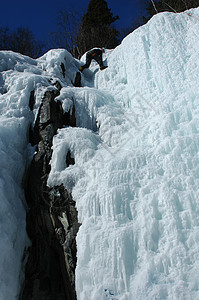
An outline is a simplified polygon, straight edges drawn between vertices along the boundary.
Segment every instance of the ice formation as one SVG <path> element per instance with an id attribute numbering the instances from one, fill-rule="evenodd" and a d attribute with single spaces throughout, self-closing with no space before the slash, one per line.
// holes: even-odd
<path id="1" fill-rule="evenodd" d="M 199 111 L 198 107 L 199 81 L 198 53 L 199 9 L 194 9 L 180 14 L 162 13 L 155 16 L 149 22 L 126 37 L 115 50 L 107 50 L 104 59 L 109 68 L 101 72 L 94 62 L 90 69 L 82 73 L 83 88 L 74 88 L 71 83 L 81 63 L 75 59 L 65 50 L 52 50 L 36 61 L 11 52 L 0 52 L 1 83 L 0 108 L 1 143 L 0 182 L 1 203 L 0 222 L 1 229 L 0 244 L 1 250 L 0 299 L 14 299 L 18 291 L 20 266 L 25 240 L 25 211 L 22 206 L 23 194 L 23 175 L 28 157 L 27 130 L 30 123 L 34 121 L 42 94 L 52 80 L 60 79 L 63 87 L 58 97 L 65 111 L 71 110 L 73 102 L 76 108 L 77 128 L 67 127 L 59 130 L 53 141 L 53 153 L 51 163 L 51 171 L 48 181 L 49 186 L 63 183 L 72 194 L 77 206 L 79 220 L 81 224 L 77 237 L 76 287 L 78 300 L 97 299 L 127 300 L 160 299 L 197 299 L 199 295 L 199 203 L 198 198 L 199 176 Z M 32 112 L 28 108 L 29 95 L 32 88 L 36 90 L 36 103 Z M 69 149 L 75 160 L 75 164 L 67 167 L 64 160 Z M 59 66 L 64 61 L 67 77 L 63 78 Z"/>

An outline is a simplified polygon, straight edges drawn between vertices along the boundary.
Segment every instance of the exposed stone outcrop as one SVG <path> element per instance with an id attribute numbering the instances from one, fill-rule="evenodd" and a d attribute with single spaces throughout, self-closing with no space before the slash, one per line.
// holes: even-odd
<path id="1" fill-rule="evenodd" d="M 57 89 L 46 92 L 42 101 L 34 128 L 30 130 L 30 141 L 33 145 L 37 145 L 37 150 L 32 161 L 29 172 L 26 189 L 26 197 L 29 210 L 27 217 L 27 232 L 32 243 L 28 251 L 28 261 L 26 265 L 25 280 L 20 300 L 71 300 L 76 299 L 75 286 L 76 246 L 75 238 L 79 227 L 77 219 L 77 213 L 74 202 L 70 193 L 65 189 L 63 185 L 50 188 L 47 185 L 47 181 L 50 170 L 50 161 L 52 154 L 52 140 L 58 129 L 66 125 L 75 126 L 75 109 L 74 107 L 72 115 L 63 112 L 60 101 L 54 101 L 55 97 L 59 95 L 59 91 L 61 87 L 59 83 L 56 84 Z M 67 165 L 76 163 L 69 152 L 66 156 Z M 30 96 L 30 105 L 32 110 L 34 100 L 34 90 Z"/>
<path id="2" fill-rule="evenodd" d="M 73 84 L 75 87 L 81 87 L 81 74 L 82 73 L 78 72 L 76 74 L 75 80 Z"/>

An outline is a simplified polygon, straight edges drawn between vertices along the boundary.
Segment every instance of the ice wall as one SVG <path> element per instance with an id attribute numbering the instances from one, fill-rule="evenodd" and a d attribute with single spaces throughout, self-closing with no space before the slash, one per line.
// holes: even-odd
<path id="1" fill-rule="evenodd" d="M 86 127 L 75 131 L 71 128 L 61 130 L 55 141 L 52 163 L 51 184 L 62 181 L 70 188 L 76 201 L 81 225 L 77 239 L 78 259 L 76 273 L 77 299 L 193 299 L 199 296 L 198 267 L 199 249 L 198 245 L 199 217 L 198 187 L 199 182 L 198 151 L 199 146 L 198 131 L 198 73 L 197 58 L 199 19 L 199 10 L 195 9 L 185 13 L 176 14 L 170 13 L 159 14 L 146 24 L 125 38 L 121 45 L 114 50 L 106 50 L 106 61 L 109 67 L 104 72 L 96 72 L 96 64 L 91 65 L 91 70 L 95 72 L 94 85 L 96 93 L 90 88 L 75 91 L 77 98 L 80 92 L 87 106 L 87 116 L 79 122 L 79 127 Z M 72 148 L 77 164 L 66 169 L 57 167 L 54 158 L 65 149 L 57 143 L 64 137 L 66 148 Z M 98 131 L 91 126 L 86 126 L 89 117 L 97 122 Z"/>
<path id="2" fill-rule="evenodd" d="M 120 46 L 113 50 L 107 50 L 104 59 L 109 67 L 101 72 L 94 62 L 89 71 L 81 73 L 82 87 L 74 88 L 72 84 L 81 63 L 71 57 L 70 53 L 60 49 L 50 51 L 37 61 L 11 52 L 1 52 L 0 99 L 0 128 L 1 132 L 0 151 L 2 159 L 0 165 L 0 190 L 1 200 L 0 225 L 2 229 L 0 237 L 1 247 L 0 299 L 14 299 L 19 291 L 19 276 L 24 247 L 26 243 L 24 198 L 23 189 L 23 175 L 26 167 L 24 162 L 29 162 L 29 154 L 33 155 L 34 149 L 28 147 L 28 126 L 35 121 L 42 97 L 46 91 L 55 89 L 54 83 L 57 79 L 62 87 L 60 94 L 55 100 L 60 101 L 65 112 L 72 112 L 75 104 L 77 128 L 69 127 L 60 128 L 53 140 L 51 166 L 48 182 L 49 187 L 63 184 L 72 195 L 75 201 L 81 226 L 77 237 L 77 253 L 76 286 L 78 300 L 97 299 L 127 300 L 136 299 L 197 299 L 199 295 L 198 267 L 199 263 L 198 235 L 199 231 L 199 212 L 198 189 L 199 183 L 198 150 L 199 146 L 198 131 L 198 99 L 199 89 L 198 54 L 199 10 L 195 9 L 181 14 L 163 13 L 158 15 L 124 39 Z M 29 105 L 31 90 L 35 90 L 35 102 L 31 111 Z M 67 166 L 65 159 L 69 150 L 75 164 Z"/>

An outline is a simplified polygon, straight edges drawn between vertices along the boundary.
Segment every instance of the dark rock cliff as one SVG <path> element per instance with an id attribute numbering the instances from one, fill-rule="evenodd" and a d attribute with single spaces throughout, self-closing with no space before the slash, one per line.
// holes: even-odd
<path id="1" fill-rule="evenodd" d="M 76 299 L 75 286 L 76 246 L 76 236 L 79 226 L 77 218 L 77 213 L 72 195 L 65 189 L 63 185 L 50 188 L 47 185 L 47 181 L 50 170 L 50 161 L 52 154 L 52 140 L 58 129 L 66 125 L 75 126 L 75 108 L 73 108 L 73 113 L 64 113 L 60 102 L 54 100 L 59 94 L 61 87 L 60 83 L 56 83 L 56 89 L 46 92 L 42 101 L 34 128 L 30 130 L 30 143 L 37 146 L 36 153 L 33 158 L 28 174 L 26 189 L 26 197 L 29 208 L 27 215 L 27 232 L 31 241 L 31 245 L 28 250 L 28 259 L 25 270 L 25 280 L 20 297 L 21 300 L 71 300 Z M 69 151 L 66 156 L 66 162 L 67 166 L 75 163 Z M 32 110 L 34 103 L 34 90 L 30 96 L 30 107 Z"/>

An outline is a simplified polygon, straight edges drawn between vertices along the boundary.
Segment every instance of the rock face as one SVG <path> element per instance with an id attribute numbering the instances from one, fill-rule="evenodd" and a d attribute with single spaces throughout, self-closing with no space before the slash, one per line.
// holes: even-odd
<path id="1" fill-rule="evenodd" d="M 65 189 L 63 185 L 50 188 L 47 185 L 47 181 L 50 170 L 50 161 L 52 153 L 52 140 L 58 129 L 66 125 L 75 126 L 75 108 L 72 115 L 63 112 L 61 103 L 54 101 L 55 97 L 59 95 L 59 91 L 62 87 L 57 82 L 56 89 L 46 92 L 42 101 L 34 128 L 30 130 L 30 141 L 32 145 L 37 145 L 37 151 L 32 161 L 29 172 L 26 189 L 26 196 L 29 209 L 27 216 L 27 232 L 31 241 L 31 245 L 28 250 L 28 259 L 25 272 L 25 280 L 20 299 L 23 300 L 71 300 L 76 299 L 75 286 L 76 246 L 76 236 L 79 226 L 77 218 L 77 213 L 74 202 L 70 193 Z M 66 156 L 67 165 L 74 164 L 75 162 L 69 151 Z M 34 98 L 34 92 L 31 92 L 30 99 L 30 107 L 33 108 Z"/>

